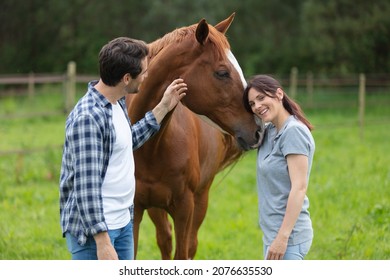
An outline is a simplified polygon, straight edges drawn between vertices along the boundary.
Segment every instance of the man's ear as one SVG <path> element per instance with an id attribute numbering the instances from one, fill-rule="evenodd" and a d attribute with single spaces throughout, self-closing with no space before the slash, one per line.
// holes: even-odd
<path id="1" fill-rule="evenodd" d="M 126 73 L 123 77 L 122 79 L 125 84 L 127 85 L 131 82 L 132 78 L 130 74 L 131 73 Z"/>

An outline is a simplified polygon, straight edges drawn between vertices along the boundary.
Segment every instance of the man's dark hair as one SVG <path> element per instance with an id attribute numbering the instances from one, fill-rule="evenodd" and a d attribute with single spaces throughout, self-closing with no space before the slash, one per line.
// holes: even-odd
<path id="1" fill-rule="evenodd" d="M 106 44 L 101 50 L 99 54 L 99 63 L 100 77 L 105 84 L 110 86 L 114 86 L 118 84 L 125 74 L 129 73 L 134 80 L 142 71 L 142 62 L 149 52 L 147 44 L 143 41 L 124 37 L 119 37 Z"/>

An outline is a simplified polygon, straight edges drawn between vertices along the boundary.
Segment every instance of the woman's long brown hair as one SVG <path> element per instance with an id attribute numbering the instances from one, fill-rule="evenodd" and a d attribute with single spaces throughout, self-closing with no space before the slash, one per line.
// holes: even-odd
<path id="1" fill-rule="evenodd" d="M 253 113 L 251 106 L 249 105 L 248 94 L 250 89 L 253 88 L 260 92 L 261 92 L 272 98 L 276 98 L 276 92 L 278 88 L 282 89 L 284 93 L 283 101 L 283 106 L 290 114 L 295 116 L 303 123 L 308 127 L 310 131 L 314 129 L 314 127 L 307 119 L 298 103 L 291 99 L 284 91 L 279 81 L 268 75 L 256 75 L 249 79 L 247 87 L 244 91 L 243 100 L 245 108 L 248 112 Z"/>

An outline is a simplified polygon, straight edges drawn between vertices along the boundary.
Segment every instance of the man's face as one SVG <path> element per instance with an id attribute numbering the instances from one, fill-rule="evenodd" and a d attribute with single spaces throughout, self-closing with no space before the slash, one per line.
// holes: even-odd
<path id="1" fill-rule="evenodd" d="M 142 62 L 141 64 L 142 66 L 142 70 L 140 74 L 138 75 L 136 79 L 132 79 L 130 75 L 130 80 L 128 84 L 125 89 L 128 94 L 138 93 L 139 89 L 140 86 L 146 77 L 147 77 L 148 61 L 147 57 L 145 57 Z"/>

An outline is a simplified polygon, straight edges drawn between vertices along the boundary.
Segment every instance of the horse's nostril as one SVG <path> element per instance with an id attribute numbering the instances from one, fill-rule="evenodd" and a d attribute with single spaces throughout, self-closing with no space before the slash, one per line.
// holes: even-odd
<path id="1" fill-rule="evenodd" d="M 261 136 L 261 131 L 259 130 L 257 130 L 255 134 L 255 138 L 257 141 L 258 142 Z"/>
<path id="2" fill-rule="evenodd" d="M 255 135 L 256 143 L 256 144 L 250 147 L 253 149 L 254 149 L 258 148 L 261 144 L 263 140 L 264 134 L 264 130 L 262 129 L 258 129 L 260 130 L 257 130 Z"/>
<path id="3" fill-rule="evenodd" d="M 256 144 L 251 147 L 253 149 L 257 148 L 261 145 L 264 135 L 265 124 L 264 124 L 263 120 L 256 115 L 254 115 L 254 119 L 256 124 L 258 127 L 258 128 L 255 134 L 255 139 L 257 140 Z"/>

